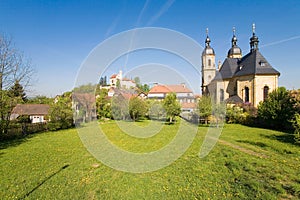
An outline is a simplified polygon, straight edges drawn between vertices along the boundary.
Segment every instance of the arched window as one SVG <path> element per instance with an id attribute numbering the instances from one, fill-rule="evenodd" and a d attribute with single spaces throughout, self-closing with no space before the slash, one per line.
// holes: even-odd
<path id="1" fill-rule="evenodd" d="M 208 59 L 208 66 L 211 66 L 211 59 Z"/>
<path id="2" fill-rule="evenodd" d="M 223 102 L 224 100 L 224 90 L 222 89 L 220 89 L 220 102 Z"/>
<path id="3" fill-rule="evenodd" d="M 264 86 L 263 91 L 263 98 L 265 101 L 268 97 L 269 91 L 269 87 L 268 86 Z"/>
<path id="4" fill-rule="evenodd" d="M 249 102 L 249 88 L 247 87 L 245 87 L 245 101 L 246 103 Z"/>

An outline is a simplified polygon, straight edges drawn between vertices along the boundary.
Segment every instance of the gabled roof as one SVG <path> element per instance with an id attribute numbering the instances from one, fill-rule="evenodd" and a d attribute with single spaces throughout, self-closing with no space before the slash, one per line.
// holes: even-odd
<path id="1" fill-rule="evenodd" d="M 85 105 L 89 104 L 87 105 L 91 105 L 95 103 L 95 94 L 91 93 L 73 93 L 72 96 L 73 101 L 75 101 L 81 104 Z"/>
<path id="2" fill-rule="evenodd" d="M 238 64 L 239 66 L 238 70 L 235 74 L 235 76 L 254 75 L 280 75 L 280 73 L 271 66 L 268 62 L 262 55 L 258 50 L 253 50 L 242 58 Z"/>
<path id="3" fill-rule="evenodd" d="M 179 93 L 192 93 L 192 91 L 184 85 L 182 84 L 178 85 L 156 85 L 150 89 L 149 94 L 158 93 L 168 93 L 172 92 Z"/>
<path id="4" fill-rule="evenodd" d="M 47 115 L 50 107 L 48 104 L 17 104 L 12 111 L 12 114 L 25 115 Z"/>

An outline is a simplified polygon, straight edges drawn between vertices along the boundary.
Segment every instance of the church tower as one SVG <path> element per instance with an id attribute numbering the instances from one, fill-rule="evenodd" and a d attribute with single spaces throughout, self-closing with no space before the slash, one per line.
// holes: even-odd
<path id="1" fill-rule="evenodd" d="M 228 53 L 227 58 L 242 58 L 242 53 L 241 49 L 237 46 L 237 38 L 235 34 L 235 27 L 233 27 L 233 35 L 231 43 L 232 43 L 232 47 L 229 49 Z"/>
<path id="2" fill-rule="evenodd" d="M 202 87 L 201 85 L 202 91 L 202 95 L 205 95 L 209 94 L 208 87 L 208 85 L 212 80 L 215 76 L 216 72 L 215 59 L 215 54 L 214 50 L 210 45 L 210 39 L 208 35 L 208 29 L 206 29 L 206 33 L 205 48 L 203 52 L 202 53 Z"/>

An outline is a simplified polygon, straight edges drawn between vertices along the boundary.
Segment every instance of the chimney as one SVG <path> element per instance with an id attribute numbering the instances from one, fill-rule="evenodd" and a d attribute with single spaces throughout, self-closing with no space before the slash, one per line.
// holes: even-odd
<path id="1" fill-rule="evenodd" d="M 186 87 L 185 83 L 181 83 L 182 87 L 185 88 Z"/>

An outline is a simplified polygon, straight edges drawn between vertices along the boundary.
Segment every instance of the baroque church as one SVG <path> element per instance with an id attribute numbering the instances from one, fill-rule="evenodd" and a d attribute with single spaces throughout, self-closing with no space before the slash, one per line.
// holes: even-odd
<path id="1" fill-rule="evenodd" d="M 227 57 L 223 63 L 219 63 L 217 69 L 216 69 L 214 49 L 210 45 L 211 40 L 208 35 L 208 29 L 205 43 L 205 48 L 202 54 L 202 95 L 211 95 L 216 102 L 224 102 L 232 104 L 244 103 L 257 107 L 260 102 L 267 98 L 269 93 L 278 87 L 278 78 L 280 74 L 277 70 L 273 68 L 260 52 L 258 46 L 259 40 L 255 33 L 255 26 L 253 23 L 252 30 L 252 36 L 250 39 L 250 52 L 244 56 L 242 55 L 242 51 L 237 44 L 237 38 L 235 34 L 235 28 L 233 31 L 233 36 L 231 42 L 231 47 L 228 52 Z"/>

